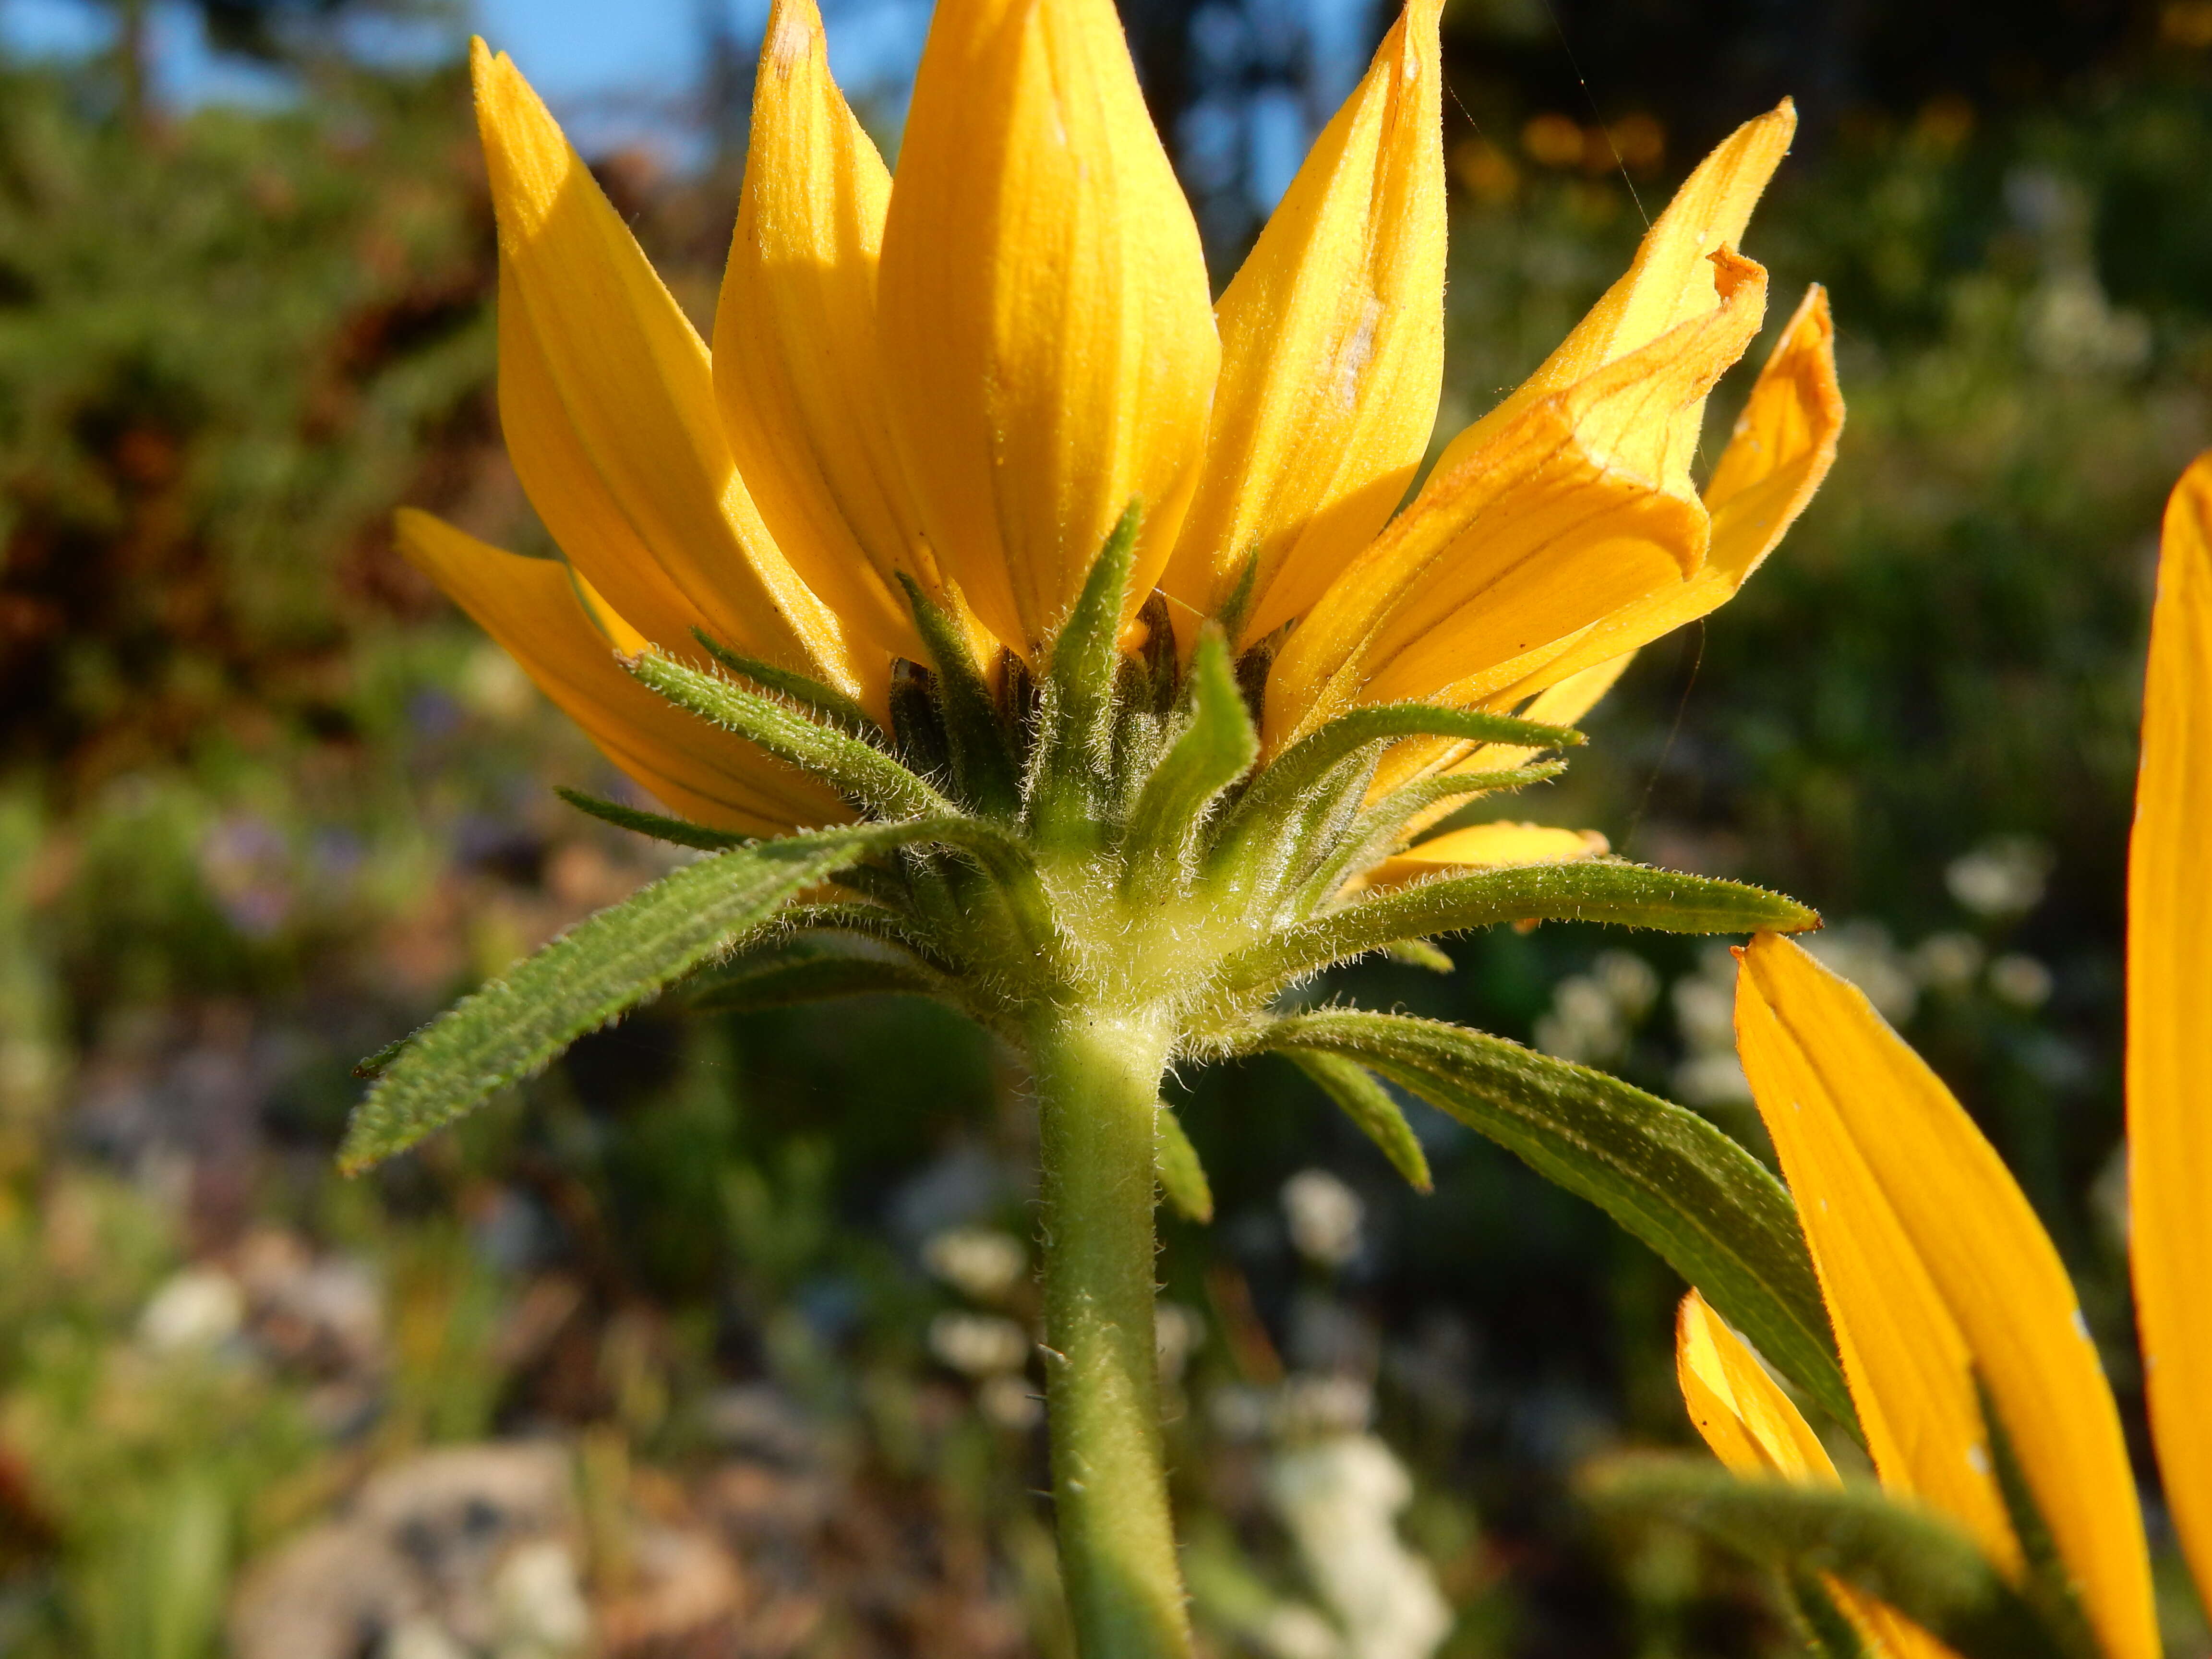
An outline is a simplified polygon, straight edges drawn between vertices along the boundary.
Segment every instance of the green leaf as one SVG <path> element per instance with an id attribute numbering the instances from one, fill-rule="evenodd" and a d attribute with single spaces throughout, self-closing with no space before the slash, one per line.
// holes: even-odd
<path id="1" fill-rule="evenodd" d="M 1114 692 L 1119 665 L 1118 640 L 1142 514 L 1133 500 L 1107 538 L 1049 652 L 1050 667 L 1040 688 L 1039 737 L 1035 753 L 1036 775 L 1028 795 L 1032 820 L 1047 839 L 1096 844 L 1098 783 L 1109 768 Z"/>
<path id="2" fill-rule="evenodd" d="M 1201 1224 L 1210 1223 L 1214 1214 L 1214 1203 L 1209 1183 L 1196 1152 L 1171 1109 L 1164 1102 L 1156 1108 L 1156 1168 L 1161 1188 L 1171 1206 L 1185 1219 Z"/>
<path id="3" fill-rule="evenodd" d="M 1412 938 L 1424 938 L 1516 921 L 1552 920 L 1592 921 L 1686 933 L 1792 933 L 1819 926 L 1818 914 L 1785 896 L 1746 884 L 1611 860 L 1516 866 L 1432 879 L 1346 904 L 1238 952 L 1222 964 L 1222 981 L 1231 990 L 1268 988 L 1294 981 L 1337 963 Z"/>
<path id="4" fill-rule="evenodd" d="M 1423 1147 L 1396 1101 L 1367 1068 L 1337 1054 L 1316 1049 L 1294 1048 L 1285 1050 L 1285 1055 L 1322 1090 L 1370 1139 L 1416 1191 L 1425 1194 L 1433 1192 L 1433 1180 Z"/>
<path id="5" fill-rule="evenodd" d="M 1127 872 L 1126 890 L 1133 896 L 1164 892 L 1181 874 L 1210 803 L 1249 769 L 1258 750 L 1258 738 L 1241 693 L 1225 636 L 1210 623 L 1201 635 L 1187 682 L 1183 724 L 1142 788 L 1131 813 L 1123 844 Z"/>
<path id="6" fill-rule="evenodd" d="M 2067 1659 L 2067 1650 L 1962 1531 L 1927 1510 L 1905 1506 L 1864 1486 L 1827 1486 L 1739 1478 L 1703 1459 L 1643 1455 L 1611 1459 L 1584 1475 L 1582 1487 L 1589 1500 L 1613 1515 L 1673 1522 L 1749 1559 L 1789 1572 L 1830 1576 L 1902 1613 L 1966 1659 Z"/>
<path id="7" fill-rule="evenodd" d="M 989 687 L 976 668 L 959 628 L 903 571 L 898 575 L 932 661 L 938 688 L 938 704 L 957 792 L 977 810 L 1009 821 L 1018 816 L 1021 803 L 1019 768 Z"/>
<path id="8" fill-rule="evenodd" d="M 353 1115 L 338 1158 L 342 1170 L 356 1174 L 467 1113 L 495 1092 L 542 1069 L 578 1038 L 624 1014 L 774 919 L 786 900 L 868 852 L 931 836 L 941 825 L 927 822 L 821 831 L 727 851 L 686 866 L 581 923 L 498 979 L 471 994 L 413 1037 L 387 1065 Z"/>
<path id="9" fill-rule="evenodd" d="M 351 1069 L 351 1074 L 357 1079 L 373 1079 L 380 1076 L 427 1026 L 388 1042 L 356 1062 Z"/>
<path id="10" fill-rule="evenodd" d="M 1370 750 L 1348 757 L 1304 793 L 1231 838 L 1217 841 L 1203 859 L 1205 876 L 1233 890 L 1249 892 L 1255 901 L 1276 891 L 1315 866 L 1327 848 L 1340 845 L 1359 814 L 1378 759 Z M 1231 817 L 1243 814 L 1252 796 L 1249 791 L 1231 810 Z"/>
<path id="11" fill-rule="evenodd" d="M 884 751 L 779 699 L 748 690 L 726 679 L 686 666 L 659 653 L 647 653 L 629 664 L 633 676 L 666 700 L 823 780 L 840 793 L 882 817 L 903 818 L 954 813 L 954 805 Z"/>
<path id="12" fill-rule="evenodd" d="M 748 1011 L 873 994 L 935 995 L 947 988 L 946 980 L 903 952 L 885 949 L 872 941 L 801 938 L 773 952 L 744 957 L 697 976 L 684 1002 L 692 1012 Z"/>
<path id="13" fill-rule="evenodd" d="M 902 955 L 947 978 L 964 977 L 964 965 L 941 949 L 926 921 L 918 921 L 909 913 L 877 902 L 834 902 L 791 905 L 777 914 L 777 927 L 796 933 L 842 936 Z M 841 886 L 862 866 L 852 866 L 836 872 Z"/>
<path id="14" fill-rule="evenodd" d="M 1417 968 L 1442 975 L 1449 975 L 1455 971 L 1455 965 L 1449 955 L 1426 939 L 1403 939 L 1383 947 L 1383 954 L 1402 965 Z"/>
<path id="15" fill-rule="evenodd" d="M 1322 904 L 1356 872 L 1366 869 L 1395 851 L 1407 837 L 1407 825 L 1425 808 L 1444 801 L 1523 787 L 1554 777 L 1565 768 L 1556 762 L 1529 767 L 1485 773 L 1449 773 L 1414 781 L 1393 790 L 1361 813 L 1343 834 L 1336 847 L 1303 884 L 1301 895 L 1304 908 Z"/>
<path id="16" fill-rule="evenodd" d="M 1773 1364 L 1846 1426 L 1857 1420 L 1830 1338 L 1830 1324 L 1790 1198 L 1777 1179 L 1746 1150 L 1705 1119 L 1601 1073 L 1559 1060 L 1496 1037 L 1434 1021 L 1352 1010 L 1328 1010 L 1272 1022 L 1252 1045 L 1270 1051 L 1316 1050 L 1343 1056 L 1375 1071 L 1504 1146 L 1551 1181 L 1595 1203 L 1668 1262 Z"/>
<path id="17" fill-rule="evenodd" d="M 1104 541 L 1075 603 L 1050 648 L 1050 676 L 1071 708 L 1100 704 L 1110 695 L 1118 664 L 1118 643 L 1142 514 L 1139 503 L 1132 500 Z"/>
<path id="18" fill-rule="evenodd" d="M 1507 744 L 1535 750 L 1578 746 L 1586 741 L 1580 732 L 1480 711 L 1416 703 L 1399 703 L 1353 709 L 1291 745 L 1255 779 L 1234 812 L 1222 824 L 1215 844 L 1224 849 L 1252 835 L 1261 834 L 1343 761 L 1364 749 L 1395 739 L 1426 736 Z"/>
<path id="19" fill-rule="evenodd" d="M 860 703 L 814 678 L 741 654 L 720 643 L 702 629 L 693 629 L 694 637 L 721 665 L 734 673 L 807 708 L 856 737 L 879 743 L 884 735 L 880 726 Z"/>
<path id="20" fill-rule="evenodd" d="M 617 827 L 671 843 L 706 851 L 720 851 L 744 844 L 756 838 L 714 830 L 683 820 L 632 807 L 563 786 L 556 786 L 555 793 L 569 805 L 591 816 Z"/>

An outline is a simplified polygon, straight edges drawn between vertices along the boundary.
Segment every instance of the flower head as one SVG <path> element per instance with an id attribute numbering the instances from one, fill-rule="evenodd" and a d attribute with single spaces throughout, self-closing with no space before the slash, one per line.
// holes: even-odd
<path id="1" fill-rule="evenodd" d="M 1167 1066 L 1315 1036 L 1270 1011 L 1285 987 L 1376 949 L 1437 967 L 1433 935 L 1559 916 L 1710 933 L 1815 926 L 1802 905 L 1754 889 L 1604 860 L 1602 838 L 1514 824 L 1406 843 L 1461 803 L 1550 777 L 1578 719 L 1644 641 L 1723 603 L 1771 549 L 1827 469 L 1841 418 L 1822 297 L 1800 306 L 1702 494 L 1689 471 L 1707 393 L 1760 328 L 1766 276 L 1735 246 L 1794 123 L 1788 105 L 1741 128 L 1685 185 L 1622 278 L 1524 388 L 1451 444 L 1413 503 L 1395 516 L 1430 441 L 1441 380 L 1444 235 L 1437 0 L 1411 0 L 1217 306 L 1194 225 L 1146 112 L 1111 0 L 938 0 L 894 179 L 832 82 L 813 0 L 775 0 L 761 58 L 746 179 L 709 353 L 514 65 L 477 46 L 473 70 L 501 239 L 500 406 L 517 471 L 564 559 L 519 560 L 419 514 L 402 515 L 401 542 L 677 819 L 570 795 L 600 817 L 711 853 L 583 924 L 382 1056 L 341 1157 L 356 1169 L 408 1146 L 645 1000 L 687 981 L 696 1006 L 747 1006 L 885 990 L 930 995 L 973 1015 L 1026 1057 L 1038 1109 L 1048 1364 L 1062 1574 L 1085 1653 L 1189 1653 L 1159 1448 L 1151 1213 L 1157 1182 L 1194 1219 L 1212 1207 L 1199 1156 L 1158 1103 Z M 1590 1111 L 1587 1082 L 1494 1041 L 1462 1034 L 1479 1078 L 1452 1102 L 1562 1179 L 1585 1139 L 1522 1136 L 1532 1089 L 1571 1119 Z M 1419 1140 L 1364 1060 L 1316 1050 L 1297 1060 L 1413 1184 L 1430 1184 Z M 1724 1179 L 1684 1228 L 1638 1201 L 1657 1237 L 1768 1234 L 1776 1206 Z M 1689 1143 L 1638 1103 L 1627 1114 L 1655 1153 Z M 1487 1116 L 1469 1103 L 1486 1089 L 1516 1103 Z"/>

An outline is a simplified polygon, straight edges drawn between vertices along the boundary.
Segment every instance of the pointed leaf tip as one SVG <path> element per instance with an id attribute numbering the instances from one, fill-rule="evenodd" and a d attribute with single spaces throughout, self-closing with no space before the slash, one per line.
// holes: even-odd
<path id="1" fill-rule="evenodd" d="M 370 1060 L 390 1060 L 350 1119 L 337 1158 L 342 1172 L 356 1176 L 469 1113 L 498 1091 L 538 1073 L 582 1036 L 613 1022 L 771 921 L 787 900 L 870 852 L 959 827 L 925 822 L 817 832 L 726 851 L 684 867 L 580 924 L 461 1001 L 421 1031 Z"/>
<path id="2" fill-rule="evenodd" d="M 1202 1224 L 1213 1219 L 1214 1202 L 1208 1181 L 1198 1155 L 1172 1109 L 1163 1103 L 1156 1107 L 1156 1168 L 1160 1187 L 1170 1205 L 1184 1219 Z"/>

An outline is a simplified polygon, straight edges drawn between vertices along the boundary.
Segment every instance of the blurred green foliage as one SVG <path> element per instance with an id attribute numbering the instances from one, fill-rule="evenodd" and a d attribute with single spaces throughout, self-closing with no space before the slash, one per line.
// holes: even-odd
<path id="1" fill-rule="evenodd" d="M 0 67 L 0 1653 L 197 1659 L 267 1562 L 422 1448 L 539 1437 L 573 1449 L 581 1517 L 574 1558 L 613 1652 L 1063 1653 L 1034 1401 L 1027 1121 L 1006 1061 L 949 1015 L 897 1001 L 690 1022 L 658 1013 L 586 1042 L 551 1076 L 368 1183 L 328 1173 L 351 1063 L 521 950 L 665 866 L 550 798 L 553 781 L 610 787 L 588 749 L 391 554 L 385 518 L 404 500 L 524 547 L 540 536 L 500 454 L 490 396 L 490 231 L 459 79 L 324 66 L 295 109 L 203 112 L 131 131 L 108 113 L 96 69 Z M 1823 908 L 1837 949 L 1985 1121 L 2068 1249 L 2116 1380 L 2135 1387 L 2116 1216 L 2120 892 L 2147 586 L 2161 494 L 2212 424 L 2212 80 L 2183 52 L 2002 118 L 1942 99 L 1912 117 L 1839 119 L 1787 168 L 1752 234 L 1783 313 L 1810 279 L 1834 294 L 1851 426 L 1829 486 L 1745 595 L 1705 626 L 1645 653 L 1537 816 L 1601 828 L 1629 854 L 1778 884 Z M 1757 1588 L 1672 1537 L 1599 1535 L 1567 1497 L 1572 1464 L 1623 1441 L 1684 1441 L 1668 1337 L 1676 1284 L 1599 1216 L 1417 1106 L 1438 1190 L 1419 1200 L 1289 1066 L 1273 1060 L 1190 1077 L 1178 1104 L 1218 1200 L 1211 1228 L 1164 1219 L 1180 1498 L 1199 1616 L 1218 1654 L 1350 1653 L 1288 1481 L 1372 1418 L 1413 1491 L 1364 1546 L 1410 1550 L 1449 1606 L 1449 1656 L 1782 1653 L 1789 1638 Z M 1457 1018 L 1616 1068 L 1756 1137 L 1727 1073 L 1724 963 L 1683 945 L 1556 927 L 1455 942 L 1455 977 L 1379 964 L 1318 989 Z M 1530 142 L 1462 64 L 1481 131 L 1457 119 L 1449 434 L 1534 364 L 1623 264 L 1642 223 L 1623 179 Z M 711 304 L 731 182 L 616 155 L 601 172 L 694 313 Z M 646 1592 L 665 1536 L 711 1540 L 745 1583 L 700 1616 L 751 1632 L 732 1648 L 688 1648 Z M 1286 1179 L 1332 1170 L 1364 1207 L 1340 1258 L 1301 1243 Z M 1633 180 L 1648 205 L 1686 161 L 1661 136 Z M 2203 1652 L 2202 1624 L 2178 1598 L 2173 1628 Z M 548 1652 L 488 1635 L 461 1652 Z"/>

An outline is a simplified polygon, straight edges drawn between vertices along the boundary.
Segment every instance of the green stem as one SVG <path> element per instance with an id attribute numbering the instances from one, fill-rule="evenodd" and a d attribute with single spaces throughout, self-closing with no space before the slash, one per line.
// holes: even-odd
<path id="1" fill-rule="evenodd" d="M 1048 1416 L 1060 1565 L 1082 1659 L 1185 1659 L 1191 1648 L 1164 1470 L 1154 1323 L 1155 1111 L 1169 1044 L 1166 1033 L 1151 1024 L 1094 1011 L 1056 1009 L 1032 1024 L 1029 1043 L 1041 1118 Z"/>

